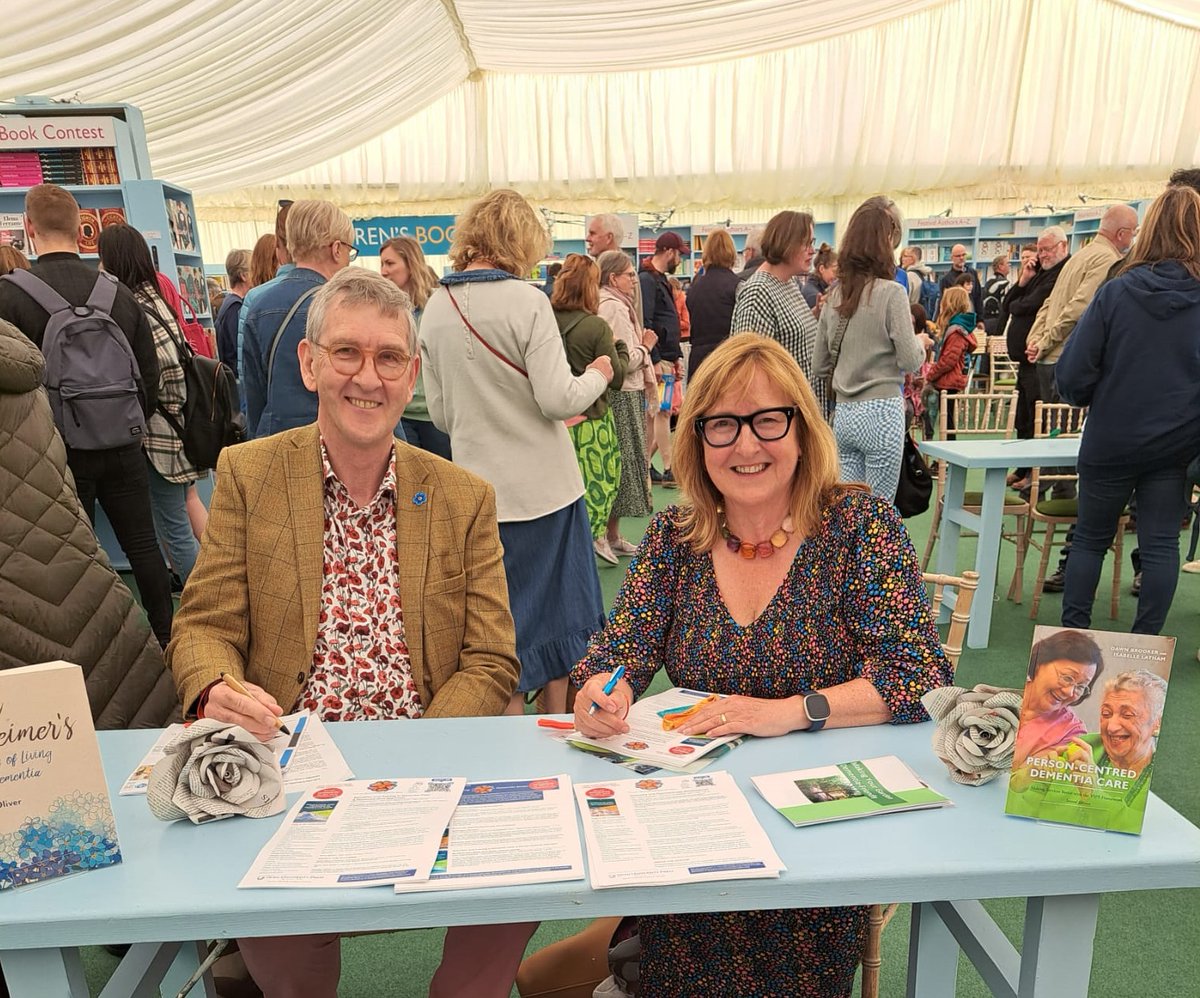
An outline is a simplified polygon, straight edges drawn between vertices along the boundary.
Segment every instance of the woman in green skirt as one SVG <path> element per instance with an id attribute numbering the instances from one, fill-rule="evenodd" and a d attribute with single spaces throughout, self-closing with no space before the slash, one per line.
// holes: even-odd
<path id="1" fill-rule="evenodd" d="M 554 285 L 551 301 L 563 340 L 565 352 L 573 374 L 578 375 L 599 356 L 609 356 L 614 372 L 610 387 L 619 387 L 623 382 L 630 357 L 625 344 L 614 340 L 612 329 L 598 314 L 600 273 L 597 263 L 580 254 L 571 254 L 566 259 Z M 617 564 L 619 560 L 606 539 L 607 524 L 616 498 L 621 477 L 621 454 L 612 413 L 605 393 L 583 413 L 568 423 L 585 489 L 585 503 L 597 555 L 607 563 Z"/>

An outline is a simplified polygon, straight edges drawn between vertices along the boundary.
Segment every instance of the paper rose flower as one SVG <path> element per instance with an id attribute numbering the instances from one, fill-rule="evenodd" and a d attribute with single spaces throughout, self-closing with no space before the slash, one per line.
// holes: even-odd
<path id="1" fill-rule="evenodd" d="M 151 812 L 161 820 L 171 821 L 186 817 L 196 824 L 237 814 L 264 818 L 282 811 L 286 803 L 281 770 L 270 748 L 239 726 L 211 719 L 201 719 L 183 730 L 164 748 L 164 756 L 154 767 L 148 780 L 147 797 Z"/>
<path id="2" fill-rule="evenodd" d="M 978 684 L 971 690 L 952 686 L 932 690 L 921 696 L 922 703 L 936 724 L 932 739 L 933 752 L 947 765 L 953 781 L 968 785 L 983 785 L 1011 768 L 1021 701 L 1021 691 Z"/>

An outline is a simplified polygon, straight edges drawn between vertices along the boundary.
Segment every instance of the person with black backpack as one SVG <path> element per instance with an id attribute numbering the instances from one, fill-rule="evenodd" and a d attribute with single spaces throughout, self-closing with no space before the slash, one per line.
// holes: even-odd
<path id="1" fill-rule="evenodd" d="M 988 336 L 999 335 L 1004 330 L 1000 323 L 1003 303 L 1012 285 L 1009 280 L 1010 264 L 1007 255 L 1001 254 L 993 258 L 991 275 L 983 288 L 983 309 L 980 317 Z"/>
<path id="2" fill-rule="evenodd" d="M 182 425 L 186 388 L 181 356 L 186 341 L 173 311 L 158 291 L 154 265 L 147 241 L 136 228 L 122 224 L 103 228 L 99 240 L 99 256 L 104 270 L 130 289 L 149 321 L 159 366 L 157 408 L 148 418 L 144 444 L 154 526 L 180 581 L 186 584 L 200 549 L 189 518 L 186 500 L 188 488 L 201 474 L 185 455 L 180 431 L 174 427 Z"/>
<path id="3" fill-rule="evenodd" d="M 58 430 L 64 441 L 79 500 L 91 520 L 98 499 L 129 562 L 152 629 L 162 646 L 169 641 L 173 611 L 168 572 L 154 532 L 146 462 L 142 450 L 146 418 L 155 411 L 158 395 L 159 369 L 149 322 L 130 291 L 106 275 L 100 275 L 78 257 L 79 207 L 71 193 L 51 183 L 30 188 L 25 201 L 27 224 L 39 256 L 32 269 L 0 279 L 0 317 L 18 327 L 47 356 L 46 386 Z"/>

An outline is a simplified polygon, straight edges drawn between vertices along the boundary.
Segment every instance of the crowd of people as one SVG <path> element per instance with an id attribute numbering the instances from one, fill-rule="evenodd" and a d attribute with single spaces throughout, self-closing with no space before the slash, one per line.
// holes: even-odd
<path id="1" fill-rule="evenodd" d="M 182 451 L 184 319 L 164 292 L 144 237 L 126 225 L 101 232 L 101 277 L 77 256 L 78 204 L 53 184 L 30 190 L 26 214 L 42 252 L 29 274 L 41 285 L 0 280 L 0 360 L 27 344 L 40 349 L 58 309 L 104 300 L 127 349 L 135 432 L 117 445 L 85 446 L 67 433 L 57 490 L 74 478 L 77 511 L 63 529 L 74 536 L 99 500 L 127 554 L 155 640 L 110 640 L 95 659 L 121 654 L 144 678 L 161 644 L 184 716 L 217 718 L 267 739 L 283 713 L 306 707 L 333 721 L 523 713 L 529 700 L 596 736 L 626 731 L 625 713 L 661 668 L 676 683 L 728 694 L 687 722 L 691 734 L 776 736 L 799 730 L 926 720 L 919 696 L 952 680 L 895 498 L 905 431 L 937 393 L 967 389 L 971 355 L 986 334 L 1003 336 L 1018 366 L 1019 434 L 1030 437 L 1035 400 L 1090 406 L 1079 459 L 1078 524 L 1065 570 L 1064 625 L 1086 628 L 1101 562 L 1123 508 L 1136 493 L 1143 586 L 1134 630 L 1158 632 L 1174 595 L 1186 467 L 1200 450 L 1200 171 L 1180 172 L 1140 225 L 1131 207 L 1110 207 L 1093 242 L 1072 256 L 1061 228 L 1042 232 L 1009 285 L 1006 260 L 983 282 L 959 246 L 939 283 L 916 247 L 902 247 L 902 217 L 890 198 L 870 197 L 853 214 L 837 248 L 814 245 L 812 216 L 784 210 L 747 237 L 741 261 L 728 231 L 712 231 L 687 292 L 672 283 L 689 245 L 664 231 L 638 271 L 615 214 L 590 218 L 585 253 L 568 256 L 542 289 L 525 280 L 550 247 L 542 217 L 520 193 L 497 189 L 458 216 L 446 276 L 435 275 L 416 240 L 398 236 L 381 247 L 378 273 L 357 266 L 352 220 L 326 200 L 281 201 L 274 231 L 227 257 L 228 288 L 215 317 L 217 356 L 237 372 L 250 440 L 220 454 L 211 510 L 196 510 L 194 468 Z M 868 924 L 863 907 L 654 916 L 639 920 L 642 993 L 666 996 L 725 992 L 848 995 Z M 452 928 L 430 995 L 506 998 L 535 923 Z M 265 995 L 336 995 L 340 938 L 331 934 L 242 940 L 242 958 Z M 62 413 L 34 395 L 37 380 L 15 379 L 45 434 Z M 606 618 L 598 569 L 632 558 Z M 653 516 L 653 483 L 680 489 L 678 503 Z M 1071 683 L 1088 688 L 1101 668 L 1084 656 Z M 643 538 L 622 536 L 622 519 L 653 517 Z M 155 711 L 120 715 L 161 724 L 160 690 Z M 169 564 L 184 586 L 174 613 Z M 220 682 L 223 672 L 243 680 L 248 696 Z"/>

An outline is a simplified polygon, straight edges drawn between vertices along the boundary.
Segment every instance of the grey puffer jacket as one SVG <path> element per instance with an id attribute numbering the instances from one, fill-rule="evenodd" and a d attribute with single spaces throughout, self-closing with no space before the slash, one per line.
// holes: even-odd
<path id="1" fill-rule="evenodd" d="M 62 439 L 55 428 L 47 396 L 41 388 L 44 364 L 40 350 L 14 326 L 0 319 L 0 669 L 60 659 L 82 666 L 96 728 L 158 727 L 176 719 L 180 713 L 173 682 L 165 670 L 161 651 L 129 589 L 112 569 L 77 498 Z"/>

